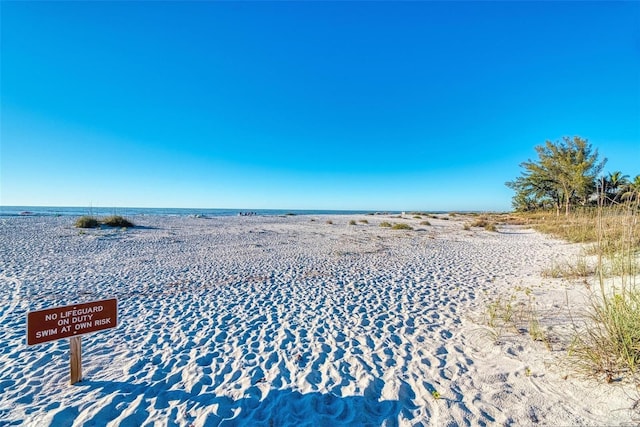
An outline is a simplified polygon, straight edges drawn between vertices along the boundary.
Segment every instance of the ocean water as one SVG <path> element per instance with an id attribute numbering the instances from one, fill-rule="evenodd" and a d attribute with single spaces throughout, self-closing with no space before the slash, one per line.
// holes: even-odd
<path id="1" fill-rule="evenodd" d="M 207 209 L 185 208 L 146 208 L 124 207 L 50 207 L 28 206 L 0 206 L 0 216 L 26 216 L 30 215 L 41 216 L 80 216 L 84 215 L 101 216 L 115 215 L 128 216 L 150 215 L 173 216 L 194 216 L 199 215 L 211 217 L 222 216 L 235 216 L 241 213 L 250 213 L 261 216 L 273 216 L 290 214 L 301 215 L 318 215 L 325 214 L 342 215 L 376 213 L 372 211 L 346 210 L 290 210 L 268 209 Z M 386 211 L 384 213 L 400 213 Z"/>

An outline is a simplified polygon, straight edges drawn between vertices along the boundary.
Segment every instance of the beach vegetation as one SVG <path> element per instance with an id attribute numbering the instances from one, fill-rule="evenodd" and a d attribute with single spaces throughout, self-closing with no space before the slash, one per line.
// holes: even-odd
<path id="1" fill-rule="evenodd" d="M 413 230 L 413 227 L 412 227 L 405 223 L 396 223 L 398 224 L 394 224 L 391 228 L 394 230 Z"/>
<path id="2" fill-rule="evenodd" d="M 416 219 L 422 219 L 422 216 L 418 215 L 414 215 L 413 218 Z"/>
<path id="3" fill-rule="evenodd" d="M 392 224 L 386 221 L 384 221 L 379 224 L 380 227 L 392 227 Z"/>
<path id="4" fill-rule="evenodd" d="M 420 225 L 427 226 L 431 226 L 431 223 L 429 221 L 425 220 L 423 221 L 422 222 L 421 220 Z"/>
<path id="5" fill-rule="evenodd" d="M 483 216 L 483 217 L 478 218 L 471 223 L 467 224 L 463 227 L 465 230 L 469 230 L 472 227 L 481 227 L 488 231 L 496 232 L 497 230 L 496 224 L 493 222 L 488 220 L 488 218 Z"/>
<path id="6" fill-rule="evenodd" d="M 528 334 L 532 340 L 544 343 L 547 348 L 550 349 L 550 342 L 547 334 L 542 327 L 537 309 L 535 307 L 535 298 L 530 288 L 518 288 L 507 298 L 498 296 L 488 303 L 486 311 L 486 323 L 491 329 L 494 341 L 498 342 L 506 330 L 510 330 L 518 334 Z"/>
<path id="7" fill-rule="evenodd" d="M 100 225 L 100 223 L 96 217 L 86 215 L 80 217 L 76 220 L 74 224 L 76 228 L 98 228 Z"/>
<path id="8" fill-rule="evenodd" d="M 497 232 L 498 231 L 496 225 L 493 223 L 487 223 L 484 227 L 485 230 L 493 232 Z"/>
<path id="9" fill-rule="evenodd" d="M 623 291 L 604 296 L 604 298 L 593 300 L 583 328 L 575 334 L 570 353 L 573 357 L 578 368 L 590 374 L 604 374 L 610 383 L 617 375 L 628 373 L 636 376 L 640 367 L 640 291 L 627 289 Z"/>
<path id="10" fill-rule="evenodd" d="M 554 262 L 550 268 L 547 268 L 542 271 L 542 277 L 559 278 L 570 280 L 582 279 L 591 276 L 595 273 L 595 268 L 589 265 L 585 256 L 577 257 L 577 260 L 573 262 L 565 261 L 567 262 Z"/>
<path id="11" fill-rule="evenodd" d="M 359 222 L 364 224 L 368 224 L 369 223 L 367 219 L 362 219 L 357 222 Z"/>
<path id="12" fill-rule="evenodd" d="M 620 172 L 615 171 L 588 186 L 595 191 L 583 206 L 577 196 L 570 200 L 571 214 L 559 216 L 557 206 L 551 205 L 551 210 L 535 209 L 500 216 L 500 221 L 510 224 L 524 225 L 569 242 L 586 244 L 581 255 L 572 261 L 555 263 L 542 272 L 542 276 L 581 281 L 588 287 L 588 303 L 584 308 L 571 315 L 571 323 L 575 332 L 569 350 L 569 356 L 574 367 L 579 371 L 589 375 L 602 376 L 609 381 L 627 375 L 640 383 L 640 285 L 637 281 L 640 276 L 640 179 L 630 180 Z M 542 330 L 538 319 L 532 318 L 527 326 L 533 339 L 545 339 L 538 333 Z"/>
<path id="13" fill-rule="evenodd" d="M 333 224 L 333 221 L 332 220 L 328 220 L 327 219 L 326 224 L 331 225 Z"/>
<path id="14" fill-rule="evenodd" d="M 516 192 L 511 203 L 516 211 L 527 211 L 543 208 L 554 208 L 558 217 L 563 207 L 567 217 L 572 206 L 577 205 L 586 206 L 597 188 L 596 179 L 606 164 L 606 159 L 599 160 L 598 149 L 593 149 L 586 139 L 576 136 L 572 138 L 565 137 L 560 141 L 553 142 L 547 141 L 542 145 L 536 146 L 535 150 L 538 156 L 537 160 L 528 160 L 520 164 L 523 171 L 521 175 L 514 180 L 505 184 Z"/>
<path id="15" fill-rule="evenodd" d="M 130 221 L 121 216 L 117 215 L 113 215 L 103 219 L 102 222 L 105 225 L 112 227 L 120 227 L 125 228 L 134 227 L 134 224 Z"/>
<path id="16" fill-rule="evenodd" d="M 604 375 L 609 383 L 618 376 L 628 374 L 640 382 L 640 284 L 636 282 L 640 276 L 639 262 L 640 252 L 640 238 L 638 228 L 640 216 L 640 199 L 630 203 L 610 206 L 605 197 L 599 197 L 600 205 L 596 212 L 595 225 L 596 242 L 594 248 L 597 264 L 595 270 L 595 281 L 598 285 L 589 297 L 590 303 L 586 313 L 574 320 L 575 335 L 570 350 L 570 354 L 579 370 L 595 375 Z"/>
<path id="17" fill-rule="evenodd" d="M 350 220 L 349 223 L 349 225 L 356 225 L 356 221 L 354 220 Z"/>
<path id="18" fill-rule="evenodd" d="M 97 228 L 104 225 L 111 227 L 119 227 L 124 229 L 135 226 L 132 222 L 120 216 L 115 215 L 107 217 L 101 220 L 93 216 L 86 215 L 78 218 L 75 222 L 75 227 L 84 229 L 89 228 Z"/>
<path id="19" fill-rule="evenodd" d="M 569 350 L 569 356 L 574 367 L 579 371 L 589 375 L 603 376 L 609 381 L 628 374 L 640 382 L 640 287 L 637 281 L 640 275 L 640 199 L 629 180 L 619 173 L 613 173 L 602 179 L 594 199 L 597 205 L 575 208 L 569 216 L 559 217 L 544 211 L 530 212 L 518 215 L 522 221 L 537 230 L 574 243 L 587 243 L 584 253 L 571 262 L 557 263 L 543 271 L 543 276 L 575 280 L 580 279 L 586 284 L 589 292 L 587 307 L 572 315 L 572 324 L 575 332 Z M 530 328 L 535 332 L 537 324 L 533 323 Z"/>

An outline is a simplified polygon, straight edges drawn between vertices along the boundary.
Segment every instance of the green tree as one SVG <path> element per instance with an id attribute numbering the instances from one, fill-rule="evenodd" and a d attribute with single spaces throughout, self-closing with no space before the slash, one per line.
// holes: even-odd
<path id="1" fill-rule="evenodd" d="M 522 208 L 525 200 L 543 208 L 550 203 L 554 206 L 558 215 L 562 206 L 564 206 L 565 214 L 569 214 L 571 206 L 578 203 L 585 205 L 596 188 L 596 177 L 602 170 L 607 160 L 598 161 L 598 151 L 593 149 L 587 140 L 577 137 L 563 137 L 562 141 L 553 142 L 547 141 L 542 145 L 534 147 L 539 158 L 534 161 L 530 159 L 520 165 L 524 170 L 521 176 L 505 184 L 516 191 L 513 201 L 515 209 Z"/>
<path id="2" fill-rule="evenodd" d="M 608 174 L 608 176 L 603 179 L 603 184 L 604 195 L 611 204 L 618 203 L 622 195 L 626 190 L 629 184 L 628 175 L 623 175 L 621 171 L 617 171 Z"/>
<path id="3" fill-rule="evenodd" d="M 628 181 L 621 191 L 621 199 L 631 202 L 640 202 L 640 175 L 636 175 L 633 181 Z"/>

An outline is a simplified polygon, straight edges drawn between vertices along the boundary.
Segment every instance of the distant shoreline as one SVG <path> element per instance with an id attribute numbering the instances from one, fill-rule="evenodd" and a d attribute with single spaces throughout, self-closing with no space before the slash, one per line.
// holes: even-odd
<path id="1" fill-rule="evenodd" d="M 301 215 L 360 215 L 383 214 L 401 214 L 401 210 L 392 211 L 376 210 L 335 210 L 287 209 L 269 209 L 239 208 L 235 209 L 227 208 L 148 208 L 126 207 L 72 207 L 28 206 L 0 206 L 0 217 L 27 216 L 79 216 L 83 215 L 102 216 L 112 215 L 133 216 L 143 215 L 164 216 L 209 216 L 213 217 L 228 216 L 236 216 L 242 213 L 251 212 L 258 216 Z M 420 211 L 431 214 L 442 214 L 450 211 Z M 467 211 L 455 211 L 463 213 Z"/>

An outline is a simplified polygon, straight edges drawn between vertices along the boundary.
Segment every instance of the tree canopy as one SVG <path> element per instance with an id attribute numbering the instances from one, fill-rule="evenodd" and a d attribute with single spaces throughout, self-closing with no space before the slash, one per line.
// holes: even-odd
<path id="1" fill-rule="evenodd" d="M 599 160 L 598 149 L 594 150 L 587 140 L 576 136 L 572 138 L 563 137 L 561 141 L 552 142 L 547 140 L 543 145 L 534 147 L 538 156 L 537 160 L 528 160 L 519 165 L 524 169 L 521 175 L 514 180 L 506 183 L 508 187 L 513 189 L 516 193 L 513 199 L 513 207 L 517 210 L 528 210 L 554 207 L 559 215 L 562 206 L 567 216 L 572 206 L 577 204 L 586 205 L 597 189 L 596 179 L 604 167 L 607 159 Z"/>

